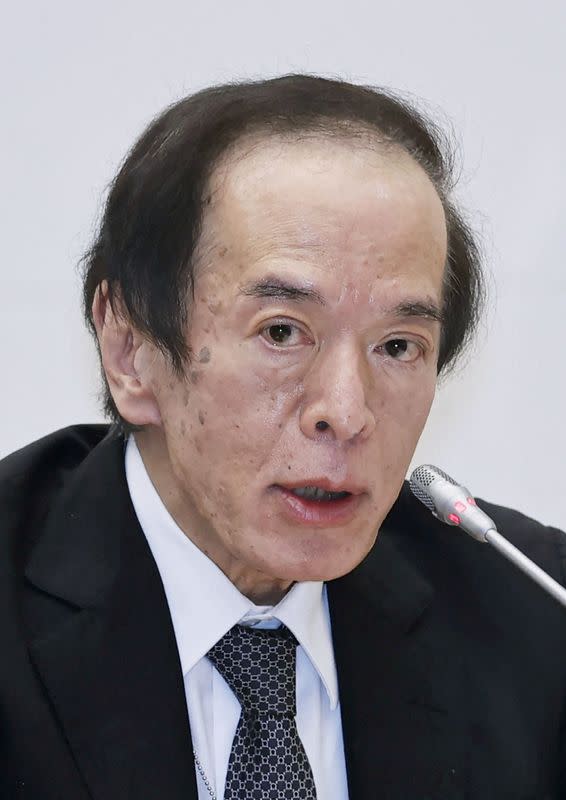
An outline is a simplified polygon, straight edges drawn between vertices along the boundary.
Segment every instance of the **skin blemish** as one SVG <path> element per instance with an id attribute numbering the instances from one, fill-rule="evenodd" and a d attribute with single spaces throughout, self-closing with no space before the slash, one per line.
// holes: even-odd
<path id="1" fill-rule="evenodd" d="M 218 250 L 218 256 L 221 258 L 225 257 L 226 253 L 228 252 L 228 248 L 225 246 L 221 246 Z"/>
<path id="2" fill-rule="evenodd" d="M 212 314 L 215 315 L 220 311 L 222 307 L 222 303 L 218 301 L 212 301 L 214 302 L 209 302 L 207 307 Z"/>
<path id="3" fill-rule="evenodd" d="M 201 425 L 204 425 L 205 421 L 205 416 L 204 414 L 200 409 L 198 413 L 198 418 Z"/>
<path id="4" fill-rule="evenodd" d="M 186 425 L 183 419 L 180 424 L 180 432 L 183 437 L 186 435 Z"/>
<path id="5" fill-rule="evenodd" d="M 208 363 L 210 360 L 211 356 L 210 351 L 208 347 L 204 347 L 199 351 L 198 358 L 199 363 Z"/>
<path id="6" fill-rule="evenodd" d="M 192 370 L 191 372 L 190 370 L 190 377 L 191 383 L 196 384 L 197 384 L 198 381 L 200 377 L 200 373 L 196 370 Z"/>

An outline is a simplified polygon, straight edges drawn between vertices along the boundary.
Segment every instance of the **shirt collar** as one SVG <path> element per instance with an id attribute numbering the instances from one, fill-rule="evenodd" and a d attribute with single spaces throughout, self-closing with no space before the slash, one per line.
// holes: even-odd
<path id="1" fill-rule="evenodd" d="M 326 588 L 322 582 L 301 582 L 295 584 L 278 604 L 274 608 L 272 614 L 278 619 L 293 633 L 317 671 L 328 695 L 331 707 L 335 710 L 338 700 L 338 691 L 337 676 L 332 641 L 328 603 Z"/>
<path id="2" fill-rule="evenodd" d="M 175 632 L 183 676 L 187 674 L 224 634 L 239 622 L 253 622 L 260 616 L 262 620 L 277 619 L 287 626 L 295 636 L 318 673 L 328 695 L 331 707 L 335 708 L 339 699 L 326 590 L 322 582 L 297 582 L 273 609 L 259 609 L 237 589 L 212 560 L 201 551 L 178 526 L 167 510 L 149 477 L 133 436 L 129 436 L 126 448 L 125 460 L 126 476 L 132 503 L 141 527 L 146 537 L 161 576 Z"/>

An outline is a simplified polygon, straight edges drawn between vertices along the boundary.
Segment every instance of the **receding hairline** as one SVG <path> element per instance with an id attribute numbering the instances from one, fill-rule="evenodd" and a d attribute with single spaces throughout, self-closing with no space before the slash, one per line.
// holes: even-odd
<path id="1" fill-rule="evenodd" d="M 377 128 L 362 122 L 329 118 L 321 120 L 317 119 L 301 128 L 285 130 L 275 129 L 268 124 L 258 124 L 240 134 L 234 141 L 225 148 L 216 160 L 208 177 L 206 190 L 204 194 L 204 206 L 209 204 L 218 187 L 214 183 L 230 172 L 234 165 L 246 160 L 262 150 L 278 146 L 299 146 L 304 143 L 322 144 L 330 142 L 346 147 L 352 144 L 351 151 L 364 151 L 394 162 L 411 163 L 419 167 L 428 178 L 433 182 L 426 169 L 405 146 L 390 139 Z"/>
<path id="2" fill-rule="evenodd" d="M 212 166 L 203 195 L 201 227 L 198 243 L 195 248 L 193 264 L 196 268 L 219 243 L 214 231 L 208 229 L 206 223 L 217 199 L 222 196 L 223 189 L 238 165 L 272 147 L 285 146 L 293 147 L 311 143 L 320 144 L 331 142 L 341 145 L 353 152 L 365 151 L 381 160 L 388 166 L 404 165 L 416 168 L 428 181 L 438 196 L 440 203 L 444 207 L 444 199 L 428 171 L 404 146 L 385 137 L 378 129 L 364 123 L 352 122 L 338 119 L 325 121 L 329 124 L 319 128 L 315 125 L 301 130 L 273 130 L 267 125 L 259 125 L 250 130 L 243 132 L 236 140 L 226 147 Z"/>

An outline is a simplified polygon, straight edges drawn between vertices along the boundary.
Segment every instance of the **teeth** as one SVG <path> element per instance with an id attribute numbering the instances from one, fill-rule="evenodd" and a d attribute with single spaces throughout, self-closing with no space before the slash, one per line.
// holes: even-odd
<path id="1" fill-rule="evenodd" d="M 333 500 L 342 498 L 348 496 L 350 492 L 329 492 L 314 486 L 308 486 L 290 490 L 297 496 L 312 500 Z"/>

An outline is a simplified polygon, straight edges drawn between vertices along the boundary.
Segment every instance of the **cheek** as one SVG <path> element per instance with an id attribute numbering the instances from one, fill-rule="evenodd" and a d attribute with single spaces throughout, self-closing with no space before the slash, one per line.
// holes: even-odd
<path id="1" fill-rule="evenodd" d="M 230 483 L 236 480 L 251 480 L 273 451 L 283 426 L 280 421 L 285 403 L 280 391 L 275 391 L 263 377 L 245 370 L 237 370 L 232 359 L 223 364 L 219 355 L 212 350 L 209 365 L 200 364 L 190 371 L 186 384 L 176 392 L 163 416 L 169 447 L 175 451 L 176 461 L 187 468 L 191 462 L 199 461 L 199 475 L 224 472 L 226 481 Z"/>
<path id="2" fill-rule="evenodd" d="M 408 431 L 421 428 L 429 413 L 435 394 L 437 377 L 435 368 L 423 364 L 422 368 L 399 370 L 386 376 L 382 384 L 382 391 L 380 397 L 382 408 L 389 417 L 403 422 Z"/>
<path id="3" fill-rule="evenodd" d="M 436 374 L 428 380 L 417 386 L 405 397 L 400 405 L 400 410 L 407 420 L 411 421 L 409 428 L 420 435 L 428 417 L 434 399 L 436 388 Z"/>
<path id="4" fill-rule="evenodd" d="M 421 380 L 410 381 L 405 385 L 400 383 L 390 388 L 381 398 L 380 406 L 376 413 L 378 422 L 377 429 L 380 433 L 379 438 L 387 443 L 385 449 L 389 453 L 391 465 L 398 464 L 402 470 L 410 460 L 428 417 L 435 393 L 436 385 L 436 373 L 429 376 L 421 376 Z"/>
<path id="5" fill-rule="evenodd" d="M 200 387 L 207 394 L 206 403 L 208 407 L 217 409 L 217 415 L 240 422 L 247 427 L 249 432 L 254 432 L 263 436 L 278 429 L 278 424 L 292 412 L 301 393 L 296 369 L 287 369 L 279 363 L 269 361 L 258 352 L 253 342 L 245 342 L 241 348 L 229 349 L 224 357 L 221 352 L 214 369 L 210 368 L 206 369 L 206 379 Z"/>

